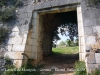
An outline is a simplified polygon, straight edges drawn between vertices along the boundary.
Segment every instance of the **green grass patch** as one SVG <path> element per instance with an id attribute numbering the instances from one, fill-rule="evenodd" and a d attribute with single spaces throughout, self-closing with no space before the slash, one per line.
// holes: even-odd
<path id="1" fill-rule="evenodd" d="M 52 48 L 53 53 L 58 54 L 74 54 L 79 53 L 79 47 L 77 46 L 73 46 L 75 47 L 69 47 L 57 48 Z"/>

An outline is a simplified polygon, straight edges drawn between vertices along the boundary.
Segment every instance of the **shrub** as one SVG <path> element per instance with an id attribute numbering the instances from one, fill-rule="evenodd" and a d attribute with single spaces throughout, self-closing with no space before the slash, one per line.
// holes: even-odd
<path id="1" fill-rule="evenodd" d="M 75 74 L 73 75 L 87 75 L 86 69 L 85 62 L 81 61 L 79 61 L 75 63 Z"/>
<path id="2" fill-rule="evenodd" d="M 11 21 L 15 16 L 15 14 L 14 11 L 15 13 L 15 8 L 19 7 L 19 6 L 23 5 L 22 1 L 20 0 L 8 0 L 10 1 L 6 0 L 0 0 L 0 8 L 1 6 L 0 13 L 0 21 L 5 22 Z"/>
<path id="3" fill-rule="evenodd" d="M 0 44 L 2 44 L 3 40 L 4 42 L 5 37 L 9 30 L 9 29 L 2 27 L 0 27 Z"/>
<path id="4" fill-rule="evenodd" d="M 0 17 L 0 21 L 5 22 L 7 22 L 13 19 L 15 14 L 14 10 L 16 9 L 13 7 L 11 8 L 5 8 L 1 13 Z"/>

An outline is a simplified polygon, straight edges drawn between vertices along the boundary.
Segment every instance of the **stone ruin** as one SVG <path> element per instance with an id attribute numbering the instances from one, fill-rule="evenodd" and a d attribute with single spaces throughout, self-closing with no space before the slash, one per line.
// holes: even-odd
<path id="1" fill-rule="evenodd" d="M 36 64 L 38 63 L 43 59 L 43 55 L 46 55 L 52 52 L 51 40 L 50 35 L 46 33 L 46 32 L 50 33 L 52 33 L 48 31 L 50 30 L 50 26 L 47 22 L 48 26 L 44 28 L 43 25 L 43 19 L 42 15 L 49 14 L 65 12 L 72 11 L 76 10 L 77 12 L 78 33 L 79 39 L 79 57 L 80 61 L 85 61 L 87 69 L 88 72 L 90 73 L 97 68 L 98 69 L 100 69 L 100 58 L 99 60 L 100 54 L 100 9 L 91 7 L 88 7 L 87 0 L 25 0 L 24 5 L 23 7 L 16 9 L 17 19 L 9 23 L 9 25 L 13 25 L 11 27 L 11 31 L 6 39 L 2 45 L 3 45 L 0 49 L 5 49 L 4 57 L 5 56 L 10 56 L 8 57 L 14 60 L 13 63 L 16 67 L 21 67 L 21 65 L 26 64 L 24 63 L 31 62 L 32 64 Z M 46 28 L 48 28 L 47 31 L 45 32 Z M 46 17 L 45 20 L 47 19 Z"/>

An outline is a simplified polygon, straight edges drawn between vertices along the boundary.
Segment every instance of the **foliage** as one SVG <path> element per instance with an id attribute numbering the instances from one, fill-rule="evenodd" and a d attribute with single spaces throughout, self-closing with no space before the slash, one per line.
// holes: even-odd
<path id="1" fill-rule="evenodd" d="M 75 39 L 75 45 L 78 46 L 79 44 L 79 39 L 77 39 L 79 38 Z"/>
<path id="2" fill-rule="evenodd" d="M 87 74 L 85 63 L 86 62 L 80 61 L 79 61 L 75 63 L 75 74 L 73 75 L 88 75 Z M 95 69 L 95 71 L 94 71 L 90 74 L 88 74 L 89 75 L 100 75 L 100 70 Z"/>
<path id="3" fill-rule="evenodd" d="M 56 48 L 56 44 L 54 42 L 52 45 L 53 48 Z"/>
<path id="4" fill-rule="evenodd" d="M 96 71 L 92 72 L 93 73 L 88 75 L 100 75 L 100 70 L 94 70 Z"/>
<path id="5" fill-rule="evenodd" d="M 71 40 L 69 39 L 66 40 L 68 46 L 71 46 Z"/>
<path id="6" fill-rule="evenodd" d="M 88 0 L 88 6 L 97 7 L 95 8 L 100 8 L 100 0 Z"/>
<path id="7" fill-rule="evenodd" d="M 1 21 L 3 25 L 4 24 L 16 18 L 16 16 L 15 9 L 20 6 L 22 5 L 22 1 L 20 0 L 8 0 L 10 1 L 6 0 L 0 0 L 0 23 Z M 4 25 L 1 27 L 0 28 L 0 44 L 3 42 L 8 31 L 7 27 L 5 28 L 3 27 Z"/>
<path id="8" fill-rule="evenodd" d="M 75 11 L 71 11 L 67 12 L 57 13 L 55 15 L 59 20 L 60 23 L 58 24 L 59 25 L 54 28 L 54 32 L 52 33 L 53 35 L 53 41 L 57 41 L 61 39 L 60 38 L 58 34 L 61 33 L 61 35 L 69 36 L 70 40 L 72 40 L 73 42 L 75 36 L 77 39 L 78 35 L 78 31 L 77 18 L 77 12 Z M 68 32 L 68 34 L 65 33 Z M 74 17 L 71 17 L 72 16 Z"/>
<path id="9" fill-rule="evenodd" d="M 7 5 L 7 0 L 0 0 L 0 5 L 1 7 Z"/>
<path id="10" fill-rule="evenodd" d="M 85 62 L 81 61 L 79 61 L 75 63 L 75 74 L 73 75 L 87 75 L 86 69 Z"/>
<path id="11" fill-rule="evenodd" d="M 11 61 L 11 59 L 7 56 L 5 57 L 4 57 L 6 61 Z"/>
<path id="12" fill-rule="evenodd" d="M 16 9 L 12 7 L 13 8 L 6 8 L 2 11 L 1 12 L 0 17 L 0 21 L 5 22 L 7 22 L 13 19 L 15 14 L 14 10 Z"/>
<path id="13" fill-rule="evenodd" d="M 64 41 L 61 41 L 59 44 L 59 46 L 61 46 L 66 45 Z"/>
<path id="14" fill-rule="evenodd" d="M 0 9 L 1 7 L 0 12 L 0 21 L 3 22 L 8 22 L 12 20 L 15 16 L 15 8 L 16 8 L 22 5 L 22 1 L 18 0 L 8 0 L 10 1 L 6 0 L 0 0 Z"/>
<path id="15" fill-rule="evenodd" d="M 9 30 L 8 29 L 4 27 L 0 27 L 0 44 L 4 41 L 5 37 Z"/>

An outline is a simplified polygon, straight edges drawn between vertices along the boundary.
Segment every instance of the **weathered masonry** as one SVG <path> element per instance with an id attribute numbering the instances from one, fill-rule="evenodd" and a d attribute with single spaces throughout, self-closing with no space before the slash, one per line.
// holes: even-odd
<path id="1" fill-rule="evenodd" d="M 43 55 L 47 55 L 47 54 L 51 53 L 52 43 L 50 36 L 50 34 L 52 31 L 52 28 L 51 31 L 51 32 L 49 32 L 50 30 L 48 30 L 50 26 L 47 22 L 46 25 L 45 29 L 43 25 L 46 24 L 44 23 L 47 18 L 46 16 L 43 20 L 43 15 L 50 14 L 66 12 L 72 11 L 76 11 L 77 13 L 78 32 L 79 40 L 79 57 L 81 61 L 86 61 L 87 71 L 90 72 L 97 68 L 100 68 L 100 61 L 99 56 L 100 58 L 100 51 L 99 53 L 100 47 L 100 9 L 92 8 L 85 6 L 87 5 L 85 0 L 40 0 L 42 1 L 38 0 L 34 1 L 35 0 L 25 0 L 27 1 L 24 7 L 16 10 L 16 11 L 18 18 L 18 19 L 14 21 L 16 22 L 13 28 L 12 27 L 12 32 L 10 33 L 8 38 L 5 40 L 7 40 L 6 44 L 3 49 L 7 50 L 7 51 L 4 56 L 8 56 L 12 59 L 14 59 L 14 66 L 15 64 L 18 68 L 19 67 L 23 64 L 27 63 L 29 58 L 30 59 L 31 59 L 30 63 L 35 64 L 39 62 L 43 59 Z M 52 16 L 51 19 L 53 19 Z M 51 24 L 53 24 L 52 22 Z M 48 31 L 45 31 L 46 30 Z M 46 33 L 47 32 L 49 33 Z"/>

